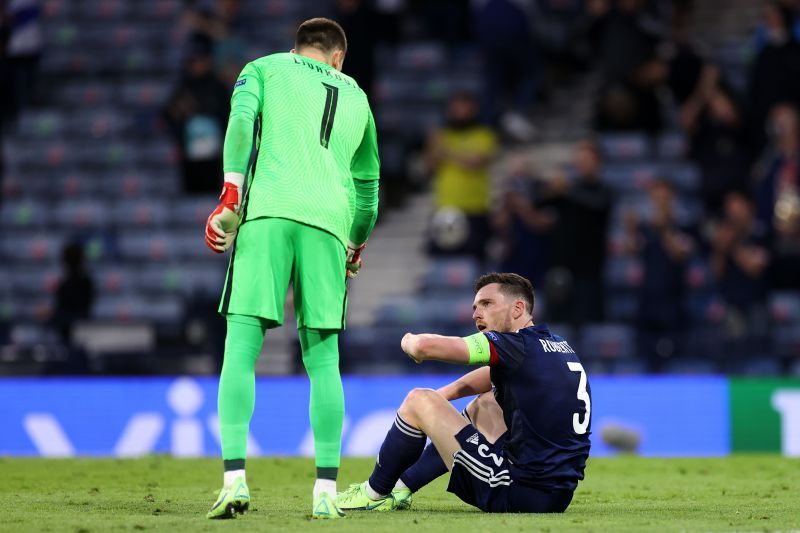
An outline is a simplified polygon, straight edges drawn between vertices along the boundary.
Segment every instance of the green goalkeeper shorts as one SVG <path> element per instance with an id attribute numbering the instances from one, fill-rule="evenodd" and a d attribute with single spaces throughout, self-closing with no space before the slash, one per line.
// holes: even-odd
<path id="1" fill-rule="evenodd" d="M 339 330 L 345 327 L 346 294 L 345 271 L 346 250 L 338 239 L 326 231 L 286 219 L 278 218 L 262 218 L 248 221 L 239 228 L 230 260 L 219 311 L 223 315 L 244 315 L 263 318 L 269 327 L 282 326 L 284 319 L 284 307 L 290 282 L 293 286 L 294 306 L 298 328 L 330 329 Z"/>

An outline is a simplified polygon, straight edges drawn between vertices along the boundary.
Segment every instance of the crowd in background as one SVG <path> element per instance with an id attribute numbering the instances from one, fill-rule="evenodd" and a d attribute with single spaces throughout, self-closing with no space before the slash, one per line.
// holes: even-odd
<path id="1" fill-rule="evenodd" d="M 427 247 L 432 256 L 471 256 L 484 267 L 517 272 L 531 279 L 544 305 L 547 321 L 580 325 L 606 320 L 605 268 L 612 250 L 638 259 L 642 267 L 637 282 L 639 352 L 682 352 L 688 326 L 685 297 L 693 276 L 690 265 L 699 258 L 708 265 L 721 304 L 714 312 L 733 337 L 744 339 L 734 347 L 743 351 L 769 337 L 768 290 L 800 288 L 800 1 L 766 0 L 749 51 L 751 58 L 744 83 L 729 78 L 691 31 L 693 0 L 335 0 L 326 12 L 302 13 L 307 16 L 327 15 L 341 22 L 350 40 L 344 68 L 366 90 L 377 117 L 381 107 L 376 77 L 393 65 L 379 65 L 376 50 L 406 42 L 439 42 L 452 54 L 464 49 L 480 52 L 481 91 L 458 90 L 449 96 L 439 129 L 415 132 L 436 207 Z M 183 38 L 181 70 L 159 116 L 176 144 L 184 194 L 216 194 L 221 180 L 221 157 L 232 86 L 253 49 L 244 37 L 248 24 L 240 0 L 185 0 L 179 23 Z M 686 157 L 699 168 L 700 184 L 695 200 L 701 205 L 701 216 L 690 224 L 676 214 L 686 200 L 669 175 L 658 176 L 647 186 L 647 209 L 623 212 L 623 233 L 616 242 L 610 226 L 620 198 L 604 177 L 606 155 L 598 138 L 609 132 L 643 132 L 654 140 L 661 132 L 679 129 L 687 139 Z M 595 133 L 575 144 L 571 163 L 559 169 L 544 169 L 517 149 L 510 158 L 504 148 L 528 146 L 538 138 L 535 110 L 576 79 L 591 79 L 598 87 L 590 128 Z M 34 0 L 12 0 L 2 3 L 0 37 L 3 120 L 8 125 L 38 92 L 33 90 L 42 44 L 39 3 Z M 94 292 L 79 250 L 64 250 L 65 277 L 57 293 L 57 326 L 89 315 Z"/>

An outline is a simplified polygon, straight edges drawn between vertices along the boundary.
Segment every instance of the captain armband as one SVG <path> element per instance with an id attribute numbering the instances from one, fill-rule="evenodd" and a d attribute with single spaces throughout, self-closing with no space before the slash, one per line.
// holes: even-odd
<path id="1" fill-rule="evenodd" d="M 488 340 L 482 332 L 480 332 L 473 335 L 463 338 L 467 345 L 469 356 L 469 364 L 474 365 L 484 365 L 490 363 L 490 345 Z"/>

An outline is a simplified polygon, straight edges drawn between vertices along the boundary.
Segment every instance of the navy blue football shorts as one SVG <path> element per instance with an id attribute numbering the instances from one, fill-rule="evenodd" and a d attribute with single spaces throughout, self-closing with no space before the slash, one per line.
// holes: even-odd
<path id="1" fill-rule="evenodd" d="M 454 453 L 454 461 L 447 490 L 453 493 L 463 501 L 480 509 L 485 512 L 500 513 L 504 512 L 517 513 L 559 513 L 564 511 L 571 502 L 573 490 L 549 490 L 541 488 L 525 486 L 515 482 L 509 468 L 509 462 L 504 453 L 505 434 L 492 445 L 486 439 L 471 423 L 454 436 L 462 448 Z"/>

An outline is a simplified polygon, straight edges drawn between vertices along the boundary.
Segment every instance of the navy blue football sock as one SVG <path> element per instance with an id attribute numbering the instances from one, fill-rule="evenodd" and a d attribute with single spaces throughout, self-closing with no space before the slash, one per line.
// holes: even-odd
<path id="1" fill-rule="evenodd" d="M 383 495 L 389 494 L 402 473 L 417 461 L 423 451 L 426 441 L 426 435 L 421 431 L 407 424 L 398 414 L 395 421 L 388 432 L 379 452 L 378 459 L 372 474 L 369 479 L 369 485 L 377 493 Z"/>
<path id="2" fill-rule="evenodd" d="M 447 472 L 448 470 L 438 451 L 431 442 L 424 450 L 418 461 L 406 470 L 400 477 L 401 481 L 413 492 L 417 491 L 421 488 Z"/>

